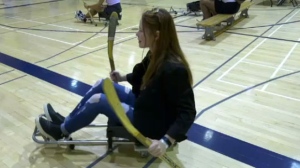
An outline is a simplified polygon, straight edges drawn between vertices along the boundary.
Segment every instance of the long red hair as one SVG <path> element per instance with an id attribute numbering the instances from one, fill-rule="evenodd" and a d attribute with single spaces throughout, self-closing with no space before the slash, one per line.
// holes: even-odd
<path id="1" fill-rule="evenodd" d="M 189 77 L 189 81 L 192 86 L 193 82 L 193 78 L 189 65 L 181 48 L 179 42 L 174 22 L 172 17 L 168 11 L 164 9 L 158 8 L 160 9 L 155 9 L 147 11 L 143 13 L 141 22 L 144 30 L 144 34 L 146 38 L 149 37 L 154 38 L 156 36 L 156 32 L 159 31 L 159 37 L 157 40 L 153 40 L 153 50 L 150 55 L 150 62 L 146 72 L 143 78 L 143 82 L 141 88 L 145 88 L 151 81 L 152 78 L 158 70 L 164 61 L 169 61 L 183 63 L 183 64 L 188 72 Z"/>

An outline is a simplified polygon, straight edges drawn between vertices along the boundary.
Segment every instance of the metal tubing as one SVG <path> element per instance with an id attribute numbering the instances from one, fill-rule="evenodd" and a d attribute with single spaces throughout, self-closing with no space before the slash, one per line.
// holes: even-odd
<path id="1" fill-rule="evenodd" d="M 39 133 L 36 127 L 35 128 L 32 137 L 32 138 L 36 143 L 41 144 L 47 144 L 64 145 L 82 145 L 86 146 L 99 145 L 108 145 L 108 140 L 72 140 L 68 139 L 55 141 L 50 141 L 48 140 Z M 112 143 L 115 144 L 133 144 L 135 143 L 128 140 L 113 140 Z M 89 127 L 100 127 L 104 125 L 102 125 L 92 125 Z M 37 136 L 43 137 L 44 139 L 45 140 L 41 140 L 37 139 Z"/>

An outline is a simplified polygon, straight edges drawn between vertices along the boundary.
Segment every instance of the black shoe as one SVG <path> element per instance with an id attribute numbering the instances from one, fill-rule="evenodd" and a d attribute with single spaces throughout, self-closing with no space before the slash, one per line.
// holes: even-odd
<path id="1" fill-rule="evenodd" d="M 58 124 L 59 125 L 63 123 L 65 119 L 65 117 L 64 117 L 58 113 L 56 112 L 55 111 L 52 107 L 51 104 L 48 103 L 44 105 L 44 112 L 47 119 L 48 120 L 54 123 L 54 124 Z"/>
<path id="2" fill-rule="evenodd" d="M 37 117 L 35 121 L 36 123 L 37 128 L 41 134 L 48 138 L 52 140 L 56 140 L 56 141 L 65 137 L 66 137 L 62 132 L 60 126 L 60 125 L 53 124 L 53 123 L 47 120 L 42 117 Z"/>

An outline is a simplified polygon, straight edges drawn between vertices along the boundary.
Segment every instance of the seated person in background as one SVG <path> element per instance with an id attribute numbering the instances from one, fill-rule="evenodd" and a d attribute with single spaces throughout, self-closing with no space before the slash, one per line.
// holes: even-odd
<path id="1" fill-rule="evenodd" d="M 139 30 L 136 34 L 138 38 L 138 43 L 140 48 L 149 48 L 147 55 L 142 61 L 134 66 L 133 72 L 126 75 L 121 75 L 118 71 L 111 72 L 111 79 L 116 82 L 128 81 L 132 86 L 132 90 L 114 82 L 115 88 L 119 98 L 128 117 L 135 127 L 145 136 L 152 140 L 152 144 L 148 149 L 149 153 L 156 157 L 163 155 L 167 148 L 186 139 L 186 135 L 194 121 L 196 113 L 193 88 L 192 89 L 193 82 L 191 70 L 183 52 L 180 46 L 174 22 L 172 17 L 168 11 L 164 9 L 154 9 L 143 13 L 140 22 Z M 37 128 L 41 134 L 53 140 L 59 140 L 91 124 L 96 117 L 100 114 L 107 116 L 109 120 L 119 124 L 121 123 L 108 102 L 102 87 L 103 83 L 100 79 L 87 93 L 71 113 L 65 118 L 58 113 L 48 104 L 44 110 L 47 119 L 40 117 L 36 117 L 36 124 Z"/>
<path id="2" fill-rule="evenodd" d="M 207 19 L 217 14 L 233 14 L 237 13 L 240 8 L 241 3 L 245 0 L 200 0 L 200 6 L 201 10 L 203 13 L 203 20 Z"/>
<path id="3" fill-rule="evenodd" d="M 90 13 L 88 12 L 85 14 L 83 14 L 80 10 L 75 12 L 75 18 L 76 18 L 84 22 L 86 22 L 88 18 L 92 17 L 98 13 L 99 13 L 99 17 L 109 19 L 110 15 L 114 12 L 116 12 L 119 16 L 120 19 L 122 14 L 122 9 L 121 5 L 120 0 L 106 0 L 107 5 L 103 5 L 104 1 L 105 0 L 99 0 L 99 2 L 95 4 L 91 5 L 86 5 L 88 4 L 84 3 L 84 7 L 91 12 Z M 91 13 L 92 16 L 90 16 Z"/>

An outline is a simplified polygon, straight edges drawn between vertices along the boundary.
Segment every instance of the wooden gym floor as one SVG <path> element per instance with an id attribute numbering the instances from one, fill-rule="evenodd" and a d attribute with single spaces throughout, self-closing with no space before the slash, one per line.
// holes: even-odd
<path id="1" fill-rule="evenodd" d="M 271 7 L 265 2 L 258 1 L 249 10 L 250 18 L 245 19 L 229 30 L 217 37 L 216 41 L 205 41 L 201 39 L 204 31 L 195 29 L 196 19 L 201 20 L 201 16 L 182 16 L 181 8 L 186 9 L 187 0 L 178 1 L 170 0 L 123 0 L 123 17 L 117 30 L 114 52 L 117 69 L 124 73 L 130 72 L 135 63 L 139 62 L 146 52 L 139 48 L 135 33 L 137 31 L 140 15 L 144 10 L 157 6 L 169 9 L 171 5 L 179 12 L 175 18 L 176 26 L 182 47 L 190 63 L 194 77 L 194 89 L 198 114 L 197 119 L 188 134 L 189 138 L 168 154 L 186 168 L 246 168 L 250 167 L 271 168 L 300 168 L 300 77 L 299 72 L 300 68 L 300 23 L 300 10 L 287 3 L 279 7 L 275 6 Z M 80 0 L 4 0 L 0 5 L 0 133 L 0 167 L 43 167 L 161 167 L 168 167 L 165 163 L 151 157 L 144 159 L 134 152 L 131 146 L 121 146 L 112 153 L 106 153 L 106 146 L 76 146 L 75 151 L 69 151 L 64 147 L 37 145 L 31 138 L 34 127 L 34 118 L 43 113 L 43 104 L 50 102 L 62 115 L 67 115 L 74 107 L 91 85 L 98 79 L 107 77 L 110 69 L 107 57 L 107 28 L 100 22 L 97 27 L 88 23 L 80 23 L 74 19 L 74 11 L 80 9 L 85 12 Z M 86 128 L 74 134 L 73 139 L 105 139 L 105 129 Z M 94 123 L 105 124 L 107 119 L 100 115 Z M 90 0 L 86 3 L 91 4 L 95 2 Z"/>

